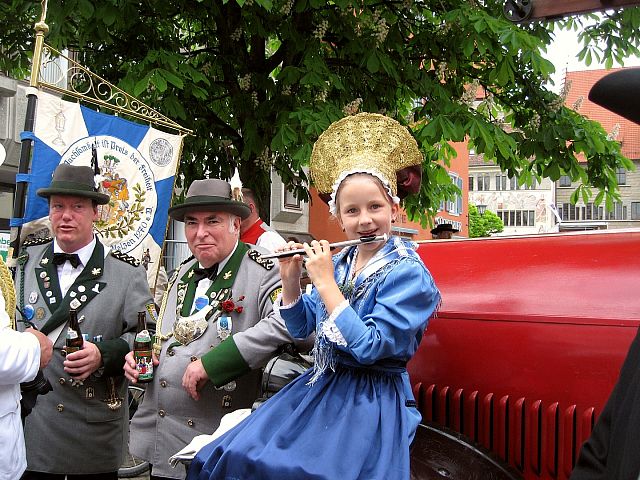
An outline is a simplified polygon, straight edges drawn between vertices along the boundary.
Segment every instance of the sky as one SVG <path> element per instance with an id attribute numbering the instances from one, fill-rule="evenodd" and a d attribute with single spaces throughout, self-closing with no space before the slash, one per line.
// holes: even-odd
<path id="1" fill-rule="evenodd" d="M 555 40 L 550 46 L 545 57 L 553 63 L 556 68 L 556 73 L 552 77 L 555 85 L 550 88 L 558 94 L 562 85 L 562 81 L 565 71 L 575 71 L 601 69 L 606 67 L 602 63 L 598 64 L 594 62 L 588 67 L 577 59 L 577 54 L 582 49 L 577 39 L 577 31 L 555 31 Z M 634 57 L 625 60 L 624 67 L 635 66 L 640 66 L 640 58 Z M 612 68 L 617 68 L 622 67 L 615 61 Z"/>

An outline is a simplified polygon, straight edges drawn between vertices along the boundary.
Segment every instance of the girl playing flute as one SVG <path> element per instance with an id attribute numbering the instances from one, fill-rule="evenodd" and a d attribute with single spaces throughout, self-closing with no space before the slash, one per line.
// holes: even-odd
<path id="1" fill-rule="evenodd" d="M 304 338 L 316 330 L 315 366 L 293 381 L 236 427 L 202 449 L 191 464 L 188 479 L 341 479 L 409 479 L 409 447 L 420 419 L 405 366 L 417 349 L 428 320 L 436 311 L 440 295 L 430 274 L 415 251 L 414 244 L 392 235 L 386 242 L 369 242 L 345 248 L 333 257 L 327 240 L 301 245 L 290 241 L 281 251 L 305 248 L 306 268 L 314 287 L 309 295 L 301 293 L 302 254 L 279 258 L 283 290 L 275 305 L 293 337 Z M 391 226 L 398 213 L 397 173 L 416 166 L 421 170 L 422 157 L 415 141 L 407 129 L 388 117 L 366 113 L 345 118 L 333 124 L 316 140 L 310 162 L 311 176 L 318 190 L 330 194 L 329 207 L 350 240 L 365 236 L 391 234 Z"/>

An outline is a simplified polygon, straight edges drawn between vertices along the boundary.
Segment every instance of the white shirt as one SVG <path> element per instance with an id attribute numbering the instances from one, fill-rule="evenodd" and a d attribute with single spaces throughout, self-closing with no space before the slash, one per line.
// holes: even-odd
<path id="1" fill-rule="evenodd" d="M 264 248 L 272 252 L 281 247 L 287 244 L 286 240 L 278 233 L 275 231 L 267 230 L 257 239 L 256 245 Z"/>
<path id="2" fill-rule="evenodd" d="M 62 264 L 57 266 L 58 276 L 62 297 L 66 296 L 68 290 L 80 274 L 92 256 L 96 243 L 95 236 L 90 243 L 76 251 L 72 252 L 64 252 L 54 238 L 54 253 L 64 253 L 77 254 L 80 260 L 80 263 L 75 269 L 68 260 Z"/>
<path id="3" fill-rule="evenodd" d="M 39 367 L 40 359 L 40 351 L 38 339 L 33 334 L 14 331 L 9 325 L 9 317 L 5 310 L 5 300 L 0 292 L 0 480 L 14 480 L 19 479 L 26 468 L 26 459 L 23 432 L 20 411 L 20 394 L 19 383 L 34 379 Z"/>

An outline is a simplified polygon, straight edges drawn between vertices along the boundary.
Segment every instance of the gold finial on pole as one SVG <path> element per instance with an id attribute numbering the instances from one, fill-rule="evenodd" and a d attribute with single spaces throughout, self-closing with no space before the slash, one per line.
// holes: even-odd
<path id="1" fill-rule="evenodd" d="M 41 5 L 42 4 L 40 21 L 36 23 L 34 28 L 36 32 L 34 51 L 34 55 L 32 61 L 32 66 L 30 80 L 30 87 L 38 87 L 38 82 L 39 72 L 41 64 L 42 53 L 44 44 L 44 38 L 50 29 L 46 23 L 47 5 L 48 0 L 42 0 Z"/>

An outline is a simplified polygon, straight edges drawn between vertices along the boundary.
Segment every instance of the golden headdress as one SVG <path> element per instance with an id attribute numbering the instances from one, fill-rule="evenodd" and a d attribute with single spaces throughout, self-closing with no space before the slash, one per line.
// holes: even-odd
<path id="1" fill-rule="evenodd" d="M 352 173 L 369 173 L 379 178 L 385 186 L 396 203 L 400 202 L 397 196 L 398 189 L 396 176 L 398 172 L 406 168 L 422 164 L 423 158 L 416 141 L 407 128 L 393 119 L 380 114 L 362 113 L 352 116 L 346 117 L 334 123 L 320 136 L 314 145 L 310 161 L 310 176 L 315 186 L 321 194 L 331 193 L 330 207 L 334 213 L 335 194 L 342 180 Z"/>

